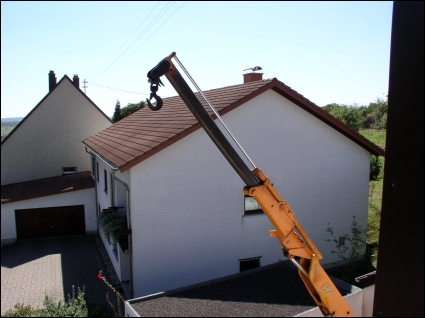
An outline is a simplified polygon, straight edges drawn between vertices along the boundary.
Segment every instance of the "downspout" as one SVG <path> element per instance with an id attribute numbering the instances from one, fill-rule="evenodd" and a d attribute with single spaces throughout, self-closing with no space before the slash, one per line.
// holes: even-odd
<path id="1" fill-rule="evenodd" d="M 115 171 L 117 171 L 119 167 L 113 166 L 104 159 L 94 151 L 87 146 L 85 144 L 86 152 L 88 147 L 90 150 L 89 154 L 93 155 L 94 154 L 99 158 L 106 164 L 111 168 L 111 172 L 112 180 L 118 181 L 120 183 L 125 186 L 126 192 L 126 203 L 127 207 L 126 211 L 127 217 L 127 228 L 130 232 L 128 239 L 128 248 L 130 260 L 130 298 L 133 298 L 134 291 L 133 284 L 133 271 L 132 240 L 131 225 L 130 202 L 130 191 L 129 187 L 126 183 L 115 176 Z M 112 206 L 114 206 L 115 198 L 115 189 L 114 182 L 112 182 L 111 190 L 112 202 Z M 96 194 L 96 203 L 97 201 L 97 192 Z"/>
<path id="2" fill-rule="evenodd" d="M 98 214 L 101 211 L 98 211 L 98 200 L 97 187 L 97 183 L 95 178 L 94 177 L 95 187 L 95 204 L 96 204 L 95 208 L 97 212 L 96 215 L 97 218 Z M 87 151 L 87 147 L 85 147 L 85 151 L 94 159 L 95 159 L 95 155 L 91 152 Z M 99 231 L 99 225 L 96 219 L 97 229 L 98 233 Z M 96 174 L 96 167 L 93 167 L 93 168 Z M 93 173 L 92 176 L 93 178 Z"/>

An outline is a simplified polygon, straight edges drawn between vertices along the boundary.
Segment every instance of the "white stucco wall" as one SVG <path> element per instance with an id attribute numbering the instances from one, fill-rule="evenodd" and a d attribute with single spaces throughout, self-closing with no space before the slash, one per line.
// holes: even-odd
<path id="1" fill-rule="evenodd" d="M 261 265 L 267 265 L 284 259 L 279 244 L 267 235 L 272 226 L 265 215 L 243 215 L 244 199 L 242 192 L 244 184 L 204 131 L 201 129 L 130 169 L 133 241 L 134 297 L 164 291 L 239 272 L 239 259 L 261 256 Z M 268 91 L 227 114 L 223 118 L 251 158 L 268 176 L 280 194 L 292 207 L 298 219 L 324 256 L 323 265 L 337 260 L 331 251 L 334 247 L 324 241 L 328 222 L 335 227 L 336 234 L 348 233 L 353 215 L 365 229 L 367 222 L 367 211 L 369 164 L 369 153 L 359 146 L 273 91 Z"/>
<path id="2" fill-rule="evenodd" d="M 90 170 L 90 159 L 81 142 L 88 137 L 110 126 L 111 122 L 77 90 L 70 80 L 65 78 L 55 89 L 9 137 L 1 146 L 1 185 L 23 182 L 62 175 L 62 167 L 77 167 L 78 172 Z"/>
<path id="3" fill-rule="evenodd" d="M 32 199 L 4 204 L 1 205 L 1 238 L 2 242 L 13 242 L 17 238 L 15 215 L 15 210 L 20 209 L 46 208 L 50 207 L 80 205 L 84 205 L 86 233 L 95 232 L 97 231 L 95 199 L 95 189 L 93 188 L 82 190 Z"/>

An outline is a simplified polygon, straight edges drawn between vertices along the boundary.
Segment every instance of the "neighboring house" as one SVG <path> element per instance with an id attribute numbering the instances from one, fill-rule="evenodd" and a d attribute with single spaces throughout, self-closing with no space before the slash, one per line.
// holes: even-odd
<path id="1" fill-rule="evenodd" d="M 84 233 L 97 231 L 95 193 L 94 183 L 90 175 L 90 157 L 81 144 L 82 140 L 111 125 L 112 121 L 79 89 L 79 78 L 75 74 L 72 80 L 66 74 L 57 84 L 54 72 L 49 71 L 49 92 L 1 143 L 1 233 L 2 245 L 12 243 L 18 239 L 22 239 Z"/>
<path id="2" fill-rule="evenodd" d="M 243 270 L 274 263 L 285 258 L 277 241 L 267 236 L 273 225 L 242 193 L 244 184 L 190 112 L 179 96 L 164 99 L 162 109 L 155 112 L 146 107 L 85 140 L 84 143 L 92 154 L 93 177 L 97 180 L 98 212 L 111 206 L 124 207 L 119 210 L 126 219 L 131 231 L 128 247 L 121 248 L 104 242 L 121 282 L 129 281 L 134 292 L 128 297 L 137 297 L 197 283 L 236 273 Z M 335 247 L 326 241 L 328 222 L 334 227 L 336 236 L 349 233 L 353 215 L 364 229 L 367 223 L 370 154 L 384 156 L 384 151 L 275 78 L 261 81 L 261 73 L 245 74 L 245 84 L 210 90 L 205 93 L 251 158 L 271 180 L 281 197 L 291 205 L 298 219 L 324 256 L 322 263 L 326 266 L 338 259 L 330 252 Z"/>

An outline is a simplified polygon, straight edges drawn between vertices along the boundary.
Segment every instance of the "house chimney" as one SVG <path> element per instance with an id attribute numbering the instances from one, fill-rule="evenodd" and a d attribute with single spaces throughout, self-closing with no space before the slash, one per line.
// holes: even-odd
<path id="1" fill-rule="evenodd" d="M 257 73 L 251 72 L 253 73 L 249 73 L 243 74 L 244 78 L 244 83 L 252 82 L 255 81 L 262 80 L 262 77 L 263 73 Z"/>
<path id="2" fill-rule="evenodd" d="M 51 92 L 56 86 L 56 78 L 55 74 L 53 70 L 52 69 L 48 75 L 49 81 L 49 92 Z"/>
<path id="3" fill-rule="evenodd" d="M 78 89 L 79 89 L 79 78 L 77 74 L 74 74 L 73 81 L 74 86 Z"/>

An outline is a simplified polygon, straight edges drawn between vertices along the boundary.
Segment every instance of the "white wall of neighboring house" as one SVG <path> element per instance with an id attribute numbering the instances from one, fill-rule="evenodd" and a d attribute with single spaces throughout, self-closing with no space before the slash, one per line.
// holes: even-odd
<path id="1" fill-rule="evenodd" d="M 96 166 L 95 171 L 99 166 L 99 177 L 94 176 L 97 189 L 97 202 L 98 206 L 97 208 L 99 212 L 113 205 L 124 208 L 118 210 L 121 215 L 125 216 L 127 212 L 126 194 L 125 187 L 119 182 L 113 181 L 111 167 L 98 157 L 95 157 L 96 160 L 95 165 Z M 126 281 L 130 280 L 130 259 L 129 252 L 123 252 L 121 248 L 116 244 L 110 244 L 100 229 L 100 234 L 106 250 L 113 265 L 120 281 Z M 129 186 L 129 172 L 122 173 L 118 171 L 115 171 L 115 177 L 128 184 Z M 107 191 L 105 191 L 105 172 L 106 170 L 107 186 Z M 112 200 L 112 191 L 115 194 L 114 200 Z M 112 189 L 112 181 L 113 182 L 114 192 Z"/>
<path id="2" fill-rule="evenodd" d="M 233 274 L 239 272 L 239 259 L 260 257 L 261 265 L 267 265 L 284 259 L 278 242 L 268 237 L 268 232 L 273 227 L 265 215 L 244 215 L 243 182 L 203 130 L 200 129 L 130 169 L 131 206 L 133 237 L 134 297 L 167 290 Z M 365 230 L 367 223 L 368 186 L 369 178 L 369 153 L 365 150 L 324 123 L 272 91 L 268 91 L 228 113 L 223 118 L 251 158 L 271 180 L 281 197 L 291 205 L 297 218 L 324 256 L 323 265 L 330 264 L 338 259 L 330 251 L 336 247 L 326 241 L 328 222 L 333 226 L 337 236 L 349 232 L 353 216 Z"/>
<path id="3" fill-rule="evenodd" d="M 50 94 L 20 125 L 1 146 L 1 185 L 10 184 L 62 175 L 62 167 L 77 167 L 77 172 L 90 171 L 90 163 L 89 156 L 84 150 L 81 141 L 90 136 L 110 126 L 111 122 L 76 88 L 70 80 L 65 77 Z"/>
<path id="4" fill-rule="evenodd" d="M 1 205 L 2 222 L 1 223 L 1 237 L 2 243 L 8 241 L 15 242 L 17 237 L 15 215 L 15 210 L 24 209 L 45 208 L 63 206 L 84 205 L 86 233 L 93 233 L 97 231 L 95 196 L 95 189 L 92 188 L 54 195 L 19 201 Z"/>

